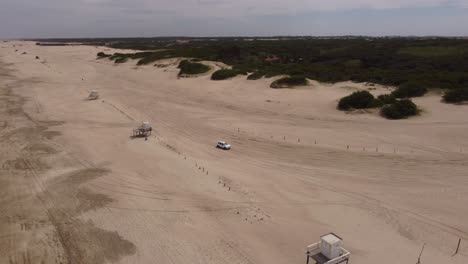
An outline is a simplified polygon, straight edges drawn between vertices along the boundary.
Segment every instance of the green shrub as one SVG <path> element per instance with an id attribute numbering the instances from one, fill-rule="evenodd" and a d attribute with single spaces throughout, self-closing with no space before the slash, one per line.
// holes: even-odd
<path id="1" fill-rule="evenodd" d="M 187 60 L 184 60 L 180 62 L 178 68 L 180 68 L 180 70 L 179 75 L 184 74 L 201 74 L 209 71 L 210 69 L 210 67 L 201 63 L 193 62 L 193 63 Z"/>
<path id="2" fill-rule="evenodd" d="M 239 72 L 234 70 L 228 69 L 221 69 L 214 72 L 211 77 L 211 80 L 223 80 L 231 78 L 236 76 L 240 73 Z"/>
<path id="3" fill-rule="evenodd" d="M 382 94 L 377 97 L 377 101 L 378 100 L 384 105 L 388 104 L 392 104 L 396 102 L 396 99 L 394 95 L 390 94 Z"/>
<path id="4" fill-rule="evenodd" d="M 409 99 L 404 99 L 402 100 L 398 100 L 394 103 L 383 107 L 381 110 L 381 115 L 388 119 L 402 119 L 411 116 L 417 115 L 418 113 L 418 109 L 416 105 Z"/>
<path id="5" fill-rule="evenodd" d="M 251 74 L 246 78 L 249 80 L 257 80 L 263 77 L 264 76 L 264 72 L 256 71 L 258 72 L 255 72 Z"/>
<path id="6" fill-rule="evenodd" d="M 359 109 L 364 109 L 369 108 L 378 107 L 380 104 L 370 92 L 366 91 L 357 91 L 345 97 L 341 98 L 338 104 L 338 109 L 342 110 Z"/>
<path id="7" fill-rule="evenodd" d="M 189 63 L 191 63 L 187 60 L 182 60 L 181 62 L 180 60 L 178 67 L 177 68 L 181 69 L 183 66 Z"/>
<path id="8" fill-rule="evenodd" d="M 98 52 L 97 54 L 98 60 L 100 58 L 111 57 L 112 55 L 104 53 L 105 52 Z"/>
<path id="9" fill-rule="evenodd" d="M 443 96 L 443 100 L 448 103 L 457 103 L 465 101 L 468 101 L 468 88 L 458 88 L 460 89 L 455 89 L 447 91 Z"/>
<path id="10" fill-rule="evenodd" d="M 128 58 L 126 57 L 120 57 L 114 60 L 116 61 L 113 62 L 118 63 L 124 63 L 128 61 Z"/>
<path id="11" fill-rule="evenodd" d="M 397 98 L 406 98 L 423 96 L 427 91 L 427 88 L 417 83 L 412 82 L 408 82 L 400 85 L 396 90 L 392 92 L 392 95 Z"/>
<path id="12" fill-rule="evenodd" d="M 303 76 L 293 76 L 291 77 L 285 77 L 277 80 L 273 82 L 270 86 L 272 88 L 287 88 L 295 86 L 303 86 L 308 84 L 308 83 L 307 79 Z"/>

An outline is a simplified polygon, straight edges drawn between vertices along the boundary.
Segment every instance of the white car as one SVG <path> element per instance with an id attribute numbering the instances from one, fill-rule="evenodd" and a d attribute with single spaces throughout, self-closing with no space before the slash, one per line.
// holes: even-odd
<path id="1" fill-rule="evenodd" d="M 227 150 L 231 149 L 231 145 L 223 141 L 220 141 L 218 142 L 216 147 L 222 149 Z"/>

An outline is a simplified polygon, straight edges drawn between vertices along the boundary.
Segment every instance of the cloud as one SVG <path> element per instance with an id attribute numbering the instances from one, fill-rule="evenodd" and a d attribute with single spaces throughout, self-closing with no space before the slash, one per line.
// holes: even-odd
<path id="1" fill-rule="evenodd" d="M 251 29 L 256 29 L 257 34 L 281 34 L 287 33 L 287 24 L 293 24 L 296 17 L 308 16 L 302 20 L 310 27 L 326 24 L 326 17 L 321 17 L 322 23 L 314 22 L 314 18 L 326 14 L 330 14 L 328 19 L 337 19 L 336 13 L 367 10 L 368 13 L 389 11 L 395 13 L 405 9 L 427 9 L 448 8 L 456 10 L 468 7 L 468 0 L 0 0 L 0 24 L 5 26 L 0 27 L 0 37 L 32 37 L 43 36 L 52 37 L 95 36 L 110 35 L 115 36 L 164 35 L 179 34 L 201 35 L 236 34 L 240 35 L 244 32 L 255 34 Z M 448 14 L 444 19 L 449 20 L 455 20 Z M 258 21 L 258 25 L 249 25 L 245 22 L 254 23 Z"/>
<path id="2" fill-rule="evenodd" d="M 188 17 L 201 16 L 215 17 L 224 16 L 263 15 L 291 14 L 301 12 L 310 12 L 339 11 L 357 9 L 372 9 L 376 10 L 406 8 L 414 8 L 443 6 L 468 7 L 468 0 L 362 0 L 171 0 L 135 0 L 131 1 L 121 0 L 80 0 L 84 5 L 108 8 L 113 9 L 142 10 L 158 12 L 166 12 L 177 13 Z"/>

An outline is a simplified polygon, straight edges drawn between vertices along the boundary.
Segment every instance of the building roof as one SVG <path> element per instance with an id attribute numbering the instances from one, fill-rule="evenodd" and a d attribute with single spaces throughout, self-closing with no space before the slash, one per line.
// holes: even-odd
<path id="1" fill-rule="evenodd" d="M 341 238 L 333 233 L 328 233 L 330 234 L 327 234 L 321 237 L 322 239 L 330 244 L 333 244 L 338 242 L 342 240 Z"/>

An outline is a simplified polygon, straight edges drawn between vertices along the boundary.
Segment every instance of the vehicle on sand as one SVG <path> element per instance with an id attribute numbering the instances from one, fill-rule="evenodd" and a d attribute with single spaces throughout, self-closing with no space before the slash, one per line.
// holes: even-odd
<path id="1" fill-rule="evenodd" d="M 223 141 L 218 141 L 216 147 L 224 150 L 229 150 L 231 149 L 231 145 Z"/>

